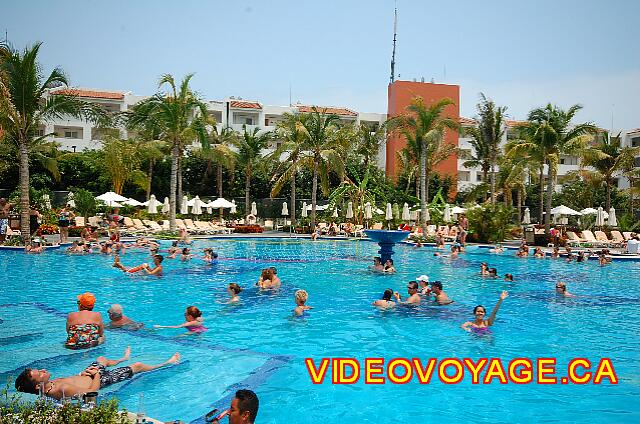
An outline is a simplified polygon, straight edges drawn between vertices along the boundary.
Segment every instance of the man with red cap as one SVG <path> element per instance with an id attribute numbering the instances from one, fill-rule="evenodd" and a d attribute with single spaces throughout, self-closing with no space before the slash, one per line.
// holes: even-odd
<path id="1" fill-rule="evenodd" d="M 96 346 L 104 342 L 104 325 L 101 313 L 92 311 L 94 307 L 96 299 L 92 293 L 87 292 L 77 296 L 78 312 L 73 312 L 69 313 L 66 325 L 67 335 L 67 340 L 64 346 L 71 349 L 83 349 Z"/>

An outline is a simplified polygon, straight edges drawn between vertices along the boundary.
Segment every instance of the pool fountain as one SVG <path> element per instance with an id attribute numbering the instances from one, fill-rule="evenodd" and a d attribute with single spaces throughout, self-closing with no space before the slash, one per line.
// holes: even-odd
<path id="1" fill-rule="evenodd" d="M 391 259 L 394 252 L 393 250 L 393 246 L 406 238 L 410 233 L 406 231 L 392 230 L 369 230 L 364 231 L 371 240 L 378 242 L 380 249 L 378 252 L 380 255 L 382 263 L 384 264 L 386 260 Z"/>

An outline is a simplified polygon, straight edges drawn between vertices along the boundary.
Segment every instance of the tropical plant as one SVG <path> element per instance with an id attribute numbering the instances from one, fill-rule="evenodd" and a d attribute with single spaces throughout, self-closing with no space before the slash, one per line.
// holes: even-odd
<path id="1" fill-rule="evenodd" d="M 178 188 L 178 163 L 186 146 L 198 141 L 203 145 L 207 145 L 206 127 L 208 114 L 206 105 L 188 86 L 194 74 L 187 74 L 178 87 L 173 76 L 168 73 L 161 77 L 158 87 L 169 86 L 169 93 L 158 93 L 136 104 L 130 112 L 126 113 L 127 126 L 132 129 L 150 130 L 169 145 L 171 149 L 170 204 L 170 231 L 176 231 L 176 200 Z"/>
<path id="2" fill-rule="evenodd" d="M 141 163 L 139 145 L 133 140 L 126 140 L 111 136 L 106 136 L 102 142 L 103 146 L 103 160 L 102 165 L 106 173 L 111 178 L 113 191 L 121 195 L 125 182 L 131 182 L 144 189 L 148 185 L 147 177 L 139 168 Z"/>
<path id="3" fill-rule="evenodd" d="M 546 233 L 550 234 L 550 219 L 554 187 L 561 154 L 577 154 L 583 151 L 592 139 L 592 135 L 596 133 L 597 128 L 588 122 L 572 126 L 571 122 L 577 112 L 583 108 L 579 105 L 573 105 L 566 111 L 556 106 L 549 104 L 547 106 L 535 109 L 529 113 L 528 122 L 524 128 L 527 138 L 525 142 L 518 144 L 518 149 L 531 149 L 539 154 L 542 166 L 544 162 L 548 166 L 544 224 Z"/>
<path id="4" fill-rule="evenodd" d="M 251 131 L 247 130 L 246 125 L 243 125 L 243 133 L 235 140 L 238 150 L 237 163 L 244 169 L 245 177 L 245 213 L 249 214 L 250 200 L 251 179 L 255 171 L 266 164 L 263 155 L 273 139 L 273 133 L 256 128 Z"/>
<path id="5" fill-rule="evenodd" d="M 300 160 L 303 155 L 305 138 L 302 121 L 299 119 L 299 115 L 285 113 L 282 120 L 278 125 L 278 137 L 282 141 L 279 147 L 270 155 L 270 159 L 276 162 L 277 164 L 272 180 L 273 185 L 270 193 L 271 198 L 277 196 L 283 188 L 285 183 L 289 181 L 291 185 L 290 212 L 292 225 L 296 225 L 296 185 L 297 175 L 300 169 Z"/>
<path id="6" fill-rule="evenodd" d="M 355 223 L 363 224 L 365 205 L 369 202 L 375 210 L 376 204 L 376 199 L 384 198 L 384 194 L 380 187 L 376 184 L 370 184 L 374 181 L 371 175 L 371 167 L 367 167 L 362 172 L 362 176 L 355 164 L 348 164 L 347 168 L 352 178 L 345 176 L 343 182 L 329 195 L 330 207 L 331 211 L 339 203 L 345 200 L 352 203 Z"/>
<path id="7" fill-rule="evenodd" d="M 96 210 L 96 201 L 94 195 L 90 192 L 84 189 L 78 188 L 69 188 L 74 194 L 75 210 L 82 216 L 86 218 L 90 215 L 94 214 Z"/>
<path id="8" fill-rule="evenodd" d="M 369 124 L 361 123 L 355 130 L 355 143 L 354 152 L 358 157 L 362 159 L 362 163 L 363 169 L 367 169 L 371 163 L 375 161 L 382 147 L 386 142 L 386 131 L 387 127 L 391 121 L 388 121 L 379 125 L 371 126 Z"/>
<path id="9" fill-rule="evenodd" d="M 57 93 L 51 93 L 52 89 L 68 86 L 68 81 L 61 68 L 56 68 L 45 78 L 37 58 L 42 43 L 37 43 L 21 52 L 6 44 L 0 44 L 0 126 L 4 133 L 4 138 L 17 147 L 19 154 L 19 183 L 21 194 L 21 232 L 29 239 L 29 159 L 32 149 L 53 134 L 38 135 L 38 131 L 45 122 L 66 117 L 85 118 L 95 122 L 108 120 L 106 111 L 100 107 L 81 100 L 70 91 L 61 91 Z"/>
<path id="10" fill-rule="evenodd" d="M 459 130 L 459 123 L 453 119 L 442 116 L 446 107 L 454 104 L 451 99 L 445 98 L 427 107 L 421 97 L 415 97 L 407 108 L 405 114 L 398 117 L 394 125 L 406 139 L 410 151 L 420 158 L 420 198 L 421 210 L 425 210 L 428 199 L 428 192 L 429 178 L 436 165 L 445 160 L 457 151 L 457 147 L 444 142 L 444 129 Z M 425 215 L 421 214 L 423 233 L 427 233 L 427 223 Z"/>
<path id="11" fill-rule="evenodd" d="M 467 214 L 469 221 L 470 233 L 474 234 L 478 242 L 489 242 L 498 243 L 504 240 L 509 231 L 509 227 L 512 221 L 514 208 L 499 204 L 494 205 L 483 205 L 479 207 L 468 209 Z"/>
<path id="12" fill-rule="evenodd" d="M 341 178 L 344 172 L 344 158 L 346 139 L 341 137 L 338 124 L 339 119 L 337 115 L 326 113 L 326 109 L 319 109 L 314 106 L 311 112 L 300 115 L 301 127 L 305 140 L 304 145 L 304 155 L 300 161 L 300 166 L 312 170 L 312 207 L 310 219 L 311 228 L 315 228 L 316 218 L 318 178 L 319 178 L 322 191 L 327 197 L 329 193 L 329 175 L 332 170 Z"/>
<path id="13" fill-rule="evenodd" d="M 620 134 L 615 137 L 610 137 L 608 132 L 604 131 L 595 143 L 588 149 L 583 149 L 581 166 L 594 168 L 591 170 L 582 168 L 580 172 L 584 179 L 604 184 L 606 188 L 607 197 L 605 209 L 609 211 L 611 204 L 611 189 L 614 182 L 614 176 L 622 171 L 633 167 L 635 156 L 640 155 L 640 147 L 622 147 L 621 142 Z"/>

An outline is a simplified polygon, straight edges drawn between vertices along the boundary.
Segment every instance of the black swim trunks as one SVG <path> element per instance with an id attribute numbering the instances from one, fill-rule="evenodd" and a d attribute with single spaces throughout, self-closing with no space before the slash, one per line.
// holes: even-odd
<path id="1" fill-rule="evenodd" d="M 105 366 L 97 362 L 93 362 L 89 367 L 95 367 L 99 369 L 100 377 L 100 387 L 101 389 L 108 386 L 131 378 L 134 374 L 132 368 L 128 366 L 116 368 L 111 370 L 107 370 Z"/>

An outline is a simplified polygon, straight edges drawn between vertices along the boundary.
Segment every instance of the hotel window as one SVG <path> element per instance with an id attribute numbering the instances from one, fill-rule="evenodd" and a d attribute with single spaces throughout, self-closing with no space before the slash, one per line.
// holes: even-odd
<path id="1" fill-rule="evenodd" d="M 631 143 L 632 147 L 640 147 L 640 137 L 635 137 L 631 138 Z"/>
<path id="2" fill-rule="evenodd" d="M 245 124 L 248 125 L 253 125 L 253 119 L 251 118 L 245 118 Z"/>
<path id="3" fill-rule="evenodd" d="M 65 135 L 64 138 L 70 138 L 77 139 L 78 137 L 78 132 L 76 131 L 65 131 Z"/>
<path id="4" fill-rule="evenodd" d="M 476 180 L 477 182 L 481 182 L 483 181 L 482 178 L 482 174 L 480 173 L 476 173 Z"/>
<path id="5" fill-rule="evenodd" d="M 458 176 L 458 180 L 461 181 L 465 181 L 465 182 L 470 180 L 470 172 L 468 171 L 459 171 Z"/>
<path id="6" fill-rule="evenodd" d="M 578 165 L 578 158 L 573 156 L 561 156 L 560 160 L 560 164 L 563 165 Z"/>

